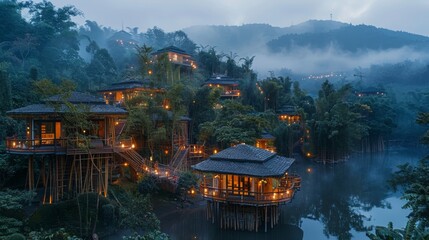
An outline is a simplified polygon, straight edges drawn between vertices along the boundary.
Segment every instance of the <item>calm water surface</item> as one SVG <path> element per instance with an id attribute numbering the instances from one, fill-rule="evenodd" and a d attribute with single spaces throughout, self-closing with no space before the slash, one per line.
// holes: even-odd
<path id="1" fill-rule="evenodd" d="M 400 199 L 400 194 L 391 192 L 386 182 L 399 164 L 408 163 L 414 164 L 425 155 L 425 150 L 391 150 L 386 153 L 369 155 L 355 155 L 346 162 L 334 165 L 325 165 L 313 163 L 306 160 L 297 160 L 290 171 L 302 175 L 302 188 L 296 194 L 292 202 L 282 206 L 281 212 L 280 223 L 266 233 L 262 232 L 250 232 L 223 230 L 217 225 L 206 220 L 205 209 L 205 201 L 198 202 L 193 207 L 160 215 L 162 230 L 170 235 L 171 239 L 202 239 L 206 240 L 219 239 L 289 239 L 293 240 L 344 239 L 368 239 L 364 233 L 375 225 L 387 226 L 388 221 L 392 221 L 395 228 L 403 228 L 407 221 L 408 210 L 401 209 L 405 202 Z"/>

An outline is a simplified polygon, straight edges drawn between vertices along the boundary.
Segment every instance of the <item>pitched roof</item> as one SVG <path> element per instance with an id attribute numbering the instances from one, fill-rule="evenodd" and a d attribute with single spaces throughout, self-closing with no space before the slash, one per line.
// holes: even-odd
<path id="1" fill-rule="evenodd" d="M 275 137 L 269 133 L 267 132 L 262 132 L 260 138 L 261 139 L 275 139 Z"/>
<path id="2" fill-rule="evenodd" d="M 45 115 L 59 113 L 63 113 L 67 112 L 69 108 L 64 104 L 60 104 L 56 106 L 49 104 L 35 104 L 11 110 L 7 112 L 7 115 L 13 115 L 17 116 L 22 115 Z M 121 108 L 110 105 L 104 104 L 87 104 L 88 108 L 86 109 L 90 114 L 111 115 L 126 115 L 127 111 Z"/>
<path id="3" fill-rule="evenodd" d="M 172 52 L 184 55 L 189 55 L 190 57 L 190 54 L 183 50 L 177 47 L 173 46 L 170 46 L 160 49 L 153 53 L 153 55 L 157 55 L 163 53 Z"/>
<path id="4" fill-rule="evenodd" d="M 88 108 L 81 109 L 91 114 L 110 115 L 126 115 L 127 111 L 121 108 L 106 104 L 102 98 L 94 96 L 84 93 L 76 92 L 72 92 L 71 94 L 66 96 L 62 95 L 57 95 L 44 99 L 43 103 L 38 104 L 34 104 L 19 108 L 11 110 L 6 113 L 13 116 L 27 115 L 44 115 L 62 113 L 69 111 L 69 107 L 63 102 L 68 102 L 77 106 L 81 104 Z"/>
<path id="5" fill-rule="evenodd" d="M 223 75 L 216 75 L 218 76 L 213 76 L 206 80 L 203 85 L 213 84 L 226 85 L 238 85 L 239 83 L 239 81 L 237 79 L 233 78 Z"/>
<path id="6" fill-rule="evenodd" d="M 286 106 L 282 106 L 279 110 L 278 108 L 277 113 L 282 114 L 295 115 L 299 114 L 298 113 L 296 109 L 296 106 L 290 105 L 284 105 Z"/>
<path id="7" fill-rule="evenodd" d="M 290 167 L 295 159 L 283 157 L 269 151 L 244 144 L 241 144 L 231 147 L 211 156 L 206 160 L 191 167 L 197 171 L 206 172 L 241 175 L 261 177 L 270 177 L 283 176 Z"/>
<path id="8" fill-rule="evenodd" d="M 112 85 L 108 87 L 103 89 L 98 90 L 98 92 L 118 91 L 125 90 L 136 89 L 143 88 L 147 88 L 161 90 L 163 89 L 152 86 L 149 80 L 125 80 L 127 81 L 123 81 L 111 84 Z"/>

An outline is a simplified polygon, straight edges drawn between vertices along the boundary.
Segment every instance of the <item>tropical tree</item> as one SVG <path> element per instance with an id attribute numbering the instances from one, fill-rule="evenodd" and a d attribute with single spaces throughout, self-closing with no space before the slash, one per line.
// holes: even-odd
<path id="1" fill-rule="evenodd" d="M 351 111 L 350 107 L 350 103 L 346 101 L 351 88 L 350 85 L 343 85 L 340 89 L 336 90 L 332 84 L 326 81 L 322 85 L 318 98 L 316 101 L 316 111 L 314 121 L 311 126 L 313 135 L 313 139 L 319 160 L 324 161 L 338 161 L 347 157 L 353 144 L 367 134 L 367 127 L 360 121 L 361 117 L 358 113 Z"/>

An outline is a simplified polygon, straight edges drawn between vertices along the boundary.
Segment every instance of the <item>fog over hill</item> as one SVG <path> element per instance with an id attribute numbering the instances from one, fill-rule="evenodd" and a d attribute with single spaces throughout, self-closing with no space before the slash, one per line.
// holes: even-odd
<path id="1" fill-rule="evenodd" d="M 424 36 L 404 32 L 388 30 L 366 25 L 356 25 L 326 20 L 312 20 L 288 27 L 276 27 L 265 24 L 249 24 L 238 26 L 195 26 L 182 29 L 197 45 L 204 47 L 215 47 L 216 51 L 228 54 L 237 53 L 239 57 L 247 57 L 256 56 L 252 66 L 262 77 L 268 75 L 269 70 L 278 73 L 282 69 L 287 69 L 296 74 L 305 75 L 321 73 L 353 71 L 358 68 L 369 68 L 374 65 L 393 64 L 405 61 L 416 61 L 424 63 L 429 62 L 429 38 Z"/>

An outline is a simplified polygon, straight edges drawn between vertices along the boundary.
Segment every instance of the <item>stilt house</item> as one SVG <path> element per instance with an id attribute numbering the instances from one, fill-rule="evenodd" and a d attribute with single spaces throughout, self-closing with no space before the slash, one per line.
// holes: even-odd
<path id="1" fill-rule="evenodd" d="M 231 147 L 211 156 L 206 160 L 193 166 L 193 169 L 203 174 L 203 180 L 200 186 L 200 191 L 204 199 L 207 199 L 207 216 L 213 223 L 217 220 L 222 228 L 241 230 L 258 231 L 259 226 L 263 225 L 266 232 L 268 224 L 273 228 L 278 223 L 279 217 L 279 206 L 292 200 L 296 190 L 300 189 L 301 180 L 299 176 L 287 173 L 295 159 L 279 156 L 275 153 L 248 145 L 244 144 L 240 144 L 233 147 Z"/>
<path id="2" fill-rule="evenodd" d="M 108 185 L 112 173 L 115 153 L 125 154 L 125 148 L 131 148 L 131 143 L 119 142 L 115 135 L 115 126 L 118 119 L 127 117 L 127 111 L 114 106 L 105 104 L 105 100 L 83 93 L 73 92 L 65 97 L 58 95 L 45 99 L 41 104 L 35 104 L 12 110 L 6 114 L 16 119 L 22 119 L 26 121 L 26 129 L 25 136 L 8 138 L 6 149 L 8 153 L 28 156 L 28 168 L 27 181 L 29 190 L 35 190 L 41 186 L 43 190 L 43 203 L 50 203 L 75 196 L 80 193 L 87 192 L 96 192 L 106 196 L 108 191 Z M 90 123 L 87 128 L 78 125 L 82 122 L 70 120 L 77 115 L 83 116 L 84 120 Z"/>

